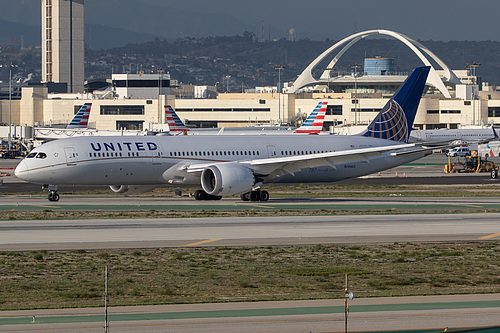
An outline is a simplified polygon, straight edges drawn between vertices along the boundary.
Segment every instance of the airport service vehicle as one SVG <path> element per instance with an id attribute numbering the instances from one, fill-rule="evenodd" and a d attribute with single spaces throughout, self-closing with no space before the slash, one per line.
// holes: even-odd
<path id="1" fill-rule="evenodd" d="M 488 161 L 487 157 L 483 158 L 479 156 L 477 151 L 471 151 L 469 156 L 465 156 L 464 162 L 458 161 L 452 163 L 449 158 L 448 164 L 445 166 L 444 173 L 467 173 L 486 172 L 490 172 L 498 170 L 498 166 L 495 165 L 493 161 Z"/>
<path id="2" fill-rule="evenodd" d="M 471 153 L 470 149 L 467 147 L 455 147 L 447 152 L 447 156 L 452 157 L 464 157 L 470 155 Z"/>
<path id="3" fill-rule="evenodd" d="M 260 187 L 272 182 L 297 183 L 333 182 L 365 175 L 401 165 L 425 156 L 431 152 L 431 148 L 423 148 L 407 142 L 429 71 L 430 67 L 420 67 L 415 69 L 362 135 L 350 136 L 324 135 L 270 135 L 198 136 L 194 135 L 127 137 L 79 137 L 52 141 L 35 148 L 16 168 L 15 173 L 18 178 L 42 185 L 50 190 L 49 201 L 59 201 L 57 186 L 62 184 L 99 185 L 107 184 L 116 193 L 128 193 L 150 189 L 160 184 L 183 185 L 201 185 L 201 189 L 196 191 L 195 198 L 199 200 L 213 200 L 230 195 L 240 195 L 242 200 L 265 201 L 269 200 L 269 193 Z"/>

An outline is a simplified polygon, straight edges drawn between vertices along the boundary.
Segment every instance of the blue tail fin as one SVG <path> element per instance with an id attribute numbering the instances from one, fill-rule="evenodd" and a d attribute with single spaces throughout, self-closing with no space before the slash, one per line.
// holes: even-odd
<path id="1" fill-rule="evenodd" d="M 424 90 L 430 67 L 420 67 L 415 69 L 381 111 L 368 127 L 365 133 L 363 133 L 364 136 L 385 139 L 402 142 L 407 142 L 411 131 L 420 100 Z"/>
<path id="2" fill-rule="evenodd" d="M 89 116 L 92 104 L 93 103 L 85 103 L 80 109 L 75 116 L 72 121 L 68 124 L 67 128 L 87 128 L 88 126 Z"/>

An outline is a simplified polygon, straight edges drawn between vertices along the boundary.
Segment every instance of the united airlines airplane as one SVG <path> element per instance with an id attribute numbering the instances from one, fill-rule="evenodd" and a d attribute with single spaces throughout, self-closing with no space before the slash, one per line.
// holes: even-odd
<path id="1" fill-rule="evenodd" d="M 50 191 L 49 201 L 58 201 L 57 185 L 66 184 L 91 185 L 109 185 L 117 194 L 154 188 L 160 184 L 185 185 L 201 185 L 201 189 L 196 191 L 195 198 L 199 200 L 216 200 L 228 195 L 240 195 L 242 200 L 267 201 L 270 193 L 260 188 L 263 184 L 276 182 L 297 183 L 332 182 L 361 176 L 401 165 L 429 154 L 429 149 L 406 143 L 412 126 L 429 71 L 429 67 L 420 67 L 415 70 L 361 136 L 309 135 L 294 135 L 264 136 L 260 135 L 206 136 L 84 137 L 63 139 L 46 143 L 34 149 L 18 166 L 15 171 L 16 176 L 27 181 L 41 184 Z"/>

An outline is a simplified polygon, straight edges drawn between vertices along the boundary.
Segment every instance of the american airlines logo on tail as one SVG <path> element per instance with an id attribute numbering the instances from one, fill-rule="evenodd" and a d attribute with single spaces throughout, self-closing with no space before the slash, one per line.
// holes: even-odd
<path id="1" fill-rule="evenodd" d="M 311 113 L 302 125 L 296 130 L 293 133 L 319 134 L 322 131 L 324 119 L 326 114 L 327 106 L 328 102 L 319 102 L 315 109 Z"/>
<path id="2" fill-rule="evenodd" d="M 169 131 L 171 132 L 175 132 L 190 131 L 190 129 L 184 125 L 184 124 L 178 116 L 170 105 L 165 105 L 165 109 L 166 121 L 169 127 Z"/>
<path id="3" fill-rule="evenodd" d="M 92 104 L 93 103 L 85 103 L 80 109 L 73 119 L 66 128 L 87 128 L 88 126 L 89 116 Z"/>

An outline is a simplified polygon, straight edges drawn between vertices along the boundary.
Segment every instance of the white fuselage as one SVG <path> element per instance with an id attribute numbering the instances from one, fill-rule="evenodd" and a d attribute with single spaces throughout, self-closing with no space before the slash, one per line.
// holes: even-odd
<path id="1" fill-rule="evenodd" d="M 44 184 L 135 185 L 179 184 L 200 185 L 200 176 L 186 171 L 189 166 L 195 164 L 204 164 L 208 165 L 226 162 L 244 162 L 274 158 L 319 154 L 327 152 L 398 145 L 393 141 L 357 136 L 289 136 L 166 136 L 124 137 L 82 137 L 58 140 L 46 143 L 34 149 L 31 155 L 37 157 L 25 158 L 16 169 L 17 176 L 30 182 Z M 365 158 L 355 157 L 348 161 L 312 167 L 301 167 L 300 171 L 284 175 L 264 178 L 262 182 L 331 182 L 361 176 L 403 164 L 425 156 L 424 152 L 396 156 L 388 152 L 383 152 L 378 155 Z"/>
<path id="2" fill-rule="evenodd" d="M 455 140 L 461 140 L 465 143 L 475 143 L 483 141 L 487 141 L 495 139 L 496 135 L 492 127 L 485 129 L 447 129 L 425 130 L 411 130 L 409 142 L 415 142 L 425 144 L 443 144 L 451 142 Z"/>

